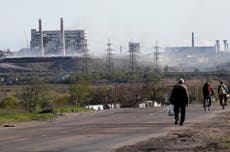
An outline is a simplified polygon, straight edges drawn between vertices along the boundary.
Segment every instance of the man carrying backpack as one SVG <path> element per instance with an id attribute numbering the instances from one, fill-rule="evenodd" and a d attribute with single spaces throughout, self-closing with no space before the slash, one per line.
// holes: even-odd
<path id="1" fill-rule="evenodd" d="M 202 88 L 203 94 L 203 99 L 204 97 L 203 102 L 203 107 L 206 111 L 206 101 L 208 101 L 208 107 L 211 107 L 211 97 L 214 93 L 214 91 L 211 85 L 207 80 L 206 82 L 203 86 Z"/>
<path id="2" fill-rule="evenodd" d="M 223 81 L 221 81 L 219 86 L 218 89 L 218 93 L 221 107 L 222 106 L 224 105 L 225 107 L 227 105 L 226 101 L 227 103 L 227 97 L 228 89 L 226 85 L 225 85 Z M 223 102 L 224 99 L 224 104 Z"/>

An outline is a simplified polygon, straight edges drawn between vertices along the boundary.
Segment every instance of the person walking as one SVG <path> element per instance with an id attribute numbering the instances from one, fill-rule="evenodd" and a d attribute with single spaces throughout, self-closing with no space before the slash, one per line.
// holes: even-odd
<path id="1" fill-rule="evenodd" d="M 189 98 L 187 86 L 184 84 L 184 80 L 182 79 L 181 78 L 178 82 L 178 84 L 175 84 L 173 87 L 172 93 L 171 94 L 169 100 L 172 105 L 174 105 L 174 113 L 175 121 L 175 125 L 178 125 L 179 117 L 179 112 L 180 114 L 180 120 L 179 125 L 182 126 L 185 120 L 186 106 L 188 106 L 188 102 Z"/>
<path id="2" fill-rule="evenodd" d="M 220 80 L 220 85 L 218 87 L 218 93 L 221 107 L 222 105 L 224 109 L 224 106 L 227 106 L 227 95 L 228 91 L 229 91 L 227 87 L 222 80 L 221 82 Z M 223 102 L 224 99 L 224 104 Z"/>
<path id="3" fill-rule="evenodd" d="M 211 85 L 207 80 L 205 84 L 204 84 L 202 88 L 203 94 L 203 107 L 206 111 L 206 101 L 208 101 L 208 105 L 209 111 L 212 104 L 211 101 L 211 96 L 214 95 L 214 91 Z"/>

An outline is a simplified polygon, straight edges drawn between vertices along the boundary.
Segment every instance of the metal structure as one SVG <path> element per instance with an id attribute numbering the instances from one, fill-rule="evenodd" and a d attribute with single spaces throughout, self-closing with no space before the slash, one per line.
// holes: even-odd
<path id="1" fill-rule="evenodd" d="M 136 60 L 136 56 L 138 52 L 139 54 L 140 50 L 140 43 L 137 43 L 129 42 L 129 69 L 131 73 L 135 72 L 135 71 L 137 67 Z"/>
<path id="2" fill-rule="evenodd" d="M 60 24 L 60 30 L 54 31 L 43 31 L 42 28 L 41 19 L 39 19 L 39 32 L 35 29 L 31 29 L 31 37 L 30 46 L 32 50 L 37 50 L 38 48 L 41 52 L 41 56 L 49 54 L 54 55 L 60 55 L 73 54 L 77 53 L 82 52 L 85 50 L 85 46 L 87 45 L 87 41 L 86 34 L 84 30 L 64 30 L 63 21 L 62 17 L 61 19 Z"/>
<path id="3" fill-rule="evenodd" d="M 154 61 L 155 69 L 156 69 L 160 68 L 158 67 L 159 63 L 159 54 L 160 56 L 158 43 L 157 40 L 154 48 Z"/>
<path id="4" fill-rule="evenodd" d="M 106 50 L 107 54 L 106 59 L 106 67 L 108 72 L 112 72 L 113 70 L 113 61 L 112 54 L 113 56 L 111 47 L 112 43 L 111 45 L 110 40 L 109 38 L 107 45 L 107 49 Z"/>
<path id="5" fill-rule="evenodd" d="M 85 44 L 84 49 L 84 54 L 83 63 L 84 61 L 83 68 L 83 73 L 86 75 L 88 75 L 88 63 L 89 57 L 88 50 L 89 52 L 87 45 L 88 44 Z"/>

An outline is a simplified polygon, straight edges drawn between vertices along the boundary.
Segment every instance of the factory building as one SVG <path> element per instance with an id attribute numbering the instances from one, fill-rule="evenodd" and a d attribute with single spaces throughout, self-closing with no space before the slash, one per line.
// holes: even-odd
<path id="1" fill-rule="evenodd" d="M 74 54 L 82 52 L 86 50 L 87 45 L 87 41 L 86 34 L 84 30 L 64 30 L 63 21 L 61 17 L 60 24 L 60 30 L 52 31 L 44 31 L 42 30 L 42 26 L 41 19 L 39 19 L 39 30 L 33 29 L 31 29 L 31 39 L 30 44 L 31 50 L 33 50 L 40 51 L 40 55 L 42 56 L 47 55 L 61 55 L 65 56 L 67 54 Z"/>
<path id="2" fill-rule="evenodd" d="M 214 46 L 201 46 L 191 47 L 187 46 L 189 47 L 166 47 L 165 49 L 165 53 L 173 54 L 182 55 L 192 54 L 196 56 L 214 56 L 216 52 L 216 47 Z"/>
<path id="3" fill-rule="evenodd" d="M 223 40 L 223 42 L 222 44 L 220 40 L 216 40 L 214 45 L 206 46 L 195 46 L 194 41 L 194 32 L 192 32 L 192 41 L 191 46 L 179 47 L 166 47 L 165 49 L 165 53 L 173 54 L 176 53 L 178 55 L 186 55 L 190 54 L 190 55 L 199 57 L 202 56 L 207 56 L 205 57 L 213 56 L 217 54 L 223 54 L 230 53 L 229 49 L 229 45 L 227 40 Z"/>

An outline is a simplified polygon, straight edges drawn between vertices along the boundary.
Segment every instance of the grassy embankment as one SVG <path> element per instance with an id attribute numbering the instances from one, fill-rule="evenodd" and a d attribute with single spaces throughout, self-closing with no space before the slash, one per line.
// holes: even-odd
<path id="1" fill-rule="evenodd" d="M 12 109 L 0 109 L 0 125 L 11 123 L 20 122 L 26 122 L 35 120 L 36 121 L 42 121 L 52 119 L 52 118 L 57 116 L 57 114 L 62 113 L 76 112 L 89 111 L 89 109 L 80 107 L 77 107 L 73 105 L 69 105 L 64 103 L 64 104 L 54 106 L 54 113 L 41 113 L 37 110 L 36 112 L 31 113 L 27 112 L 20 108 Z M 1 100 L 6 97 L 15 97 L 18 92 L 19 94 L 23 86 L 21 85 L 13 85 L 11 86 L 1 86 L 0 89 L 0 98 Z M 60 84 L 62 85 L 46 85 L 46 87 L 49 91 L 49 95 L 54 97 L 58 97 L 64 95 L 66 95 L 68 92 L 69 85 L 64 85 Z"/>
<path id="2" fill-rule="evenodd" d="M 3 110 L 0 110 L 0 125 L 6 124 L 9 123 L 21 122 L 36 121 L 43 121 L 51 119 L 56 116 L 57 116 L 58 113 L 62 113 L 79 112 L 88 111 L 91 109 L 80 107 L 76 107 L 72 106 L 70 107 L 61 107 L 55 108 L 54 113 L 42 113 L 36 112 L 32 113 L 20 112 L 11 112 Z"/>

